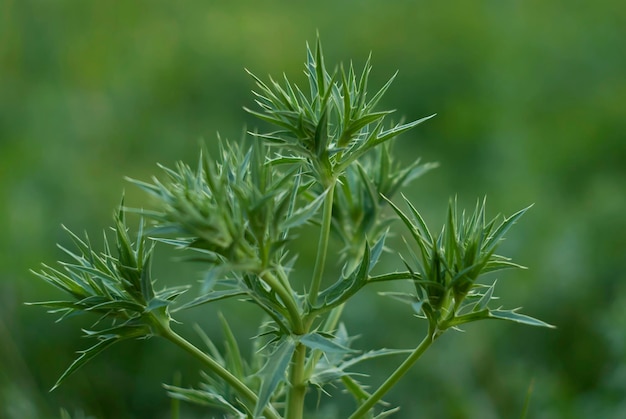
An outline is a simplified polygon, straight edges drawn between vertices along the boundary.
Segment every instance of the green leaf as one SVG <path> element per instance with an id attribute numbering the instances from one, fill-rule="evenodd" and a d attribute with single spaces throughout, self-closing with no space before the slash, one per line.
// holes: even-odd
<path id="1" fill-rule="evenodd" d="M 218 408 L 228 413 L 230 418 L 232 414 L 235 418 L 243 419 L 247 418 L 247 415 L 239 410 L 225 399 L 223 396 L 213 391 L 206 390 L 190 389 L 164 384 L 164 387 L 170 397 L 184 401 L 200 405 L 204 405 Z"/>
<path id="2" fill-rule="evenodd" d="M 371 110 L 375 107 L 391 85 L 397 76 L 398 75 L 398 71 L 396 71 L 393 75 L 385 84 L 373 97 L 368 103 L 367 106 L 368 109 Z"/>
<path id="3" fill-rule="evenodd" d="M 105 301 L 99 304 L 96 304 L 85 308 L 85 310 L 90 311 L 119 311 L 126 310 L 137 313 L 143 313 L 145 306 L 141 304 L 136 303 L 132 301 L 124 300 L 108 300 L 110 301 Z"/>
<path id="4" fill-rule="evenodd" d="M 525 266 L 517 264 L 511 261 L 507 258 L 502 257 L 498 255 L 492 255 L 491 259 L 488 261 L 482 270 L 482 273 L 494 272 L 506 269 L 527 269 Z"/>
<path id="5" fill-rule="evenodd" d="M 489 310 L 489 318 L 497 319 L 506 320 L 533 326 L 541 327 L 556 328 L 556 326 L 547 323 L 532 317 L 522 314 L 516 312 L 516 310 Z"/>
<path id="6" fill-rule="evenodd" d="M 426 240 L 424 244 L 432 245 L 433 241 L 433 237 L 430 232 L 425 222 L 415 207 L 410 201 L 410 200 L 403 195 L 403 197 L 412 214 L 414 218 L 417 223 L 418 228 L 422 235 L 425 235 Z"/>
<path id="7" fill-rule="evenodd" d="M 177 307 L 171 311 L 172 313 L 191 308 L 201 305 L 237 296 L 247 295 L 249 291 L 238 289 L 227 289 L 229 290 L 213 291 L 206 294 L 196 298 L 189 302 Z"/>
<path id="8" fill-rule="evenodd" d="M 193 328 L 199 336 L 202 341 L 207 348 L 210 355 L 212 357 L 221 365 L 225 365 L 225 361 L 222 356 L 220 352 L 212 341 L 206 333 L 202 329 L 198 324 L 194 324 Z"/>
<path id="9" fill-rule="evenodd" d="M 169 302 L 173 301 L 178 297 L 187 291 L 191 287 L 188 285 L 183 285 L 176 287 L 169 287 L 162 290 L 157 293 L 155 297 L 162 300 L 166 300 Z"/>
<path id="10" fill-rule="evenodd" d="M 374 245 L 371 251 L 370 261 L 369 263 L 368 270 L 371 271 L 378 261 L 379 258 L 382 253 L 384 246 L 385 240 L 389 230 L 385 231 Z"/>
<path id="11" fill-rule="evenodd" d="M 373 142 L 369 147 L 380 144 L 403 133 L 428 120 L 437 115 L 432 113 L 432 115 L 413 121 L 409 123 L 397 125 L 390 129 L 382 132 L 376 136 Z"/>
<path id="12" fill-rule="evenodd" d="M 141 274 L 140 278 L 141 290 L 143 297 L 145 301 L 150 301 L 155 297 L 155 293 L 153 287 L 153 283 L 151 266 L 152 254 L 154 244 L 153 242 L 149 249 L 146 249 L 142 255 L 141 268 Z M 137 240 L 145 241 L 146 240 L 142 237 Z"/>
<path id="13" fill-rule="evenodd" d="M 411 234 L 414 240 L 419 247 L 421 252 L 423 262 L 426 263 L 429 261 L 431 248 L 433 245 L 433 238 L 424 221 L 418 212 L 406 197 L 402 196 L 410 209 L 418 225 L 414 225 L 407 215 L 401 210 L 390 200 L 386 197 L 382 196 L 384 200 L 388 202 L 388 203 L 400 218 Z"/>
<path id="14" fill-rule="evenodd" d="M 170 305 L 172 301 L 168 301 L 163 299 L 158 298 L 154 298 L 148 302 L 148 304 L 145 309 L 145 312 L 151 312 Z"/>
<path id="15" fill-rule="evenodd" d="M 484 247 L 484 252 L 488 253 L 492 251 L 503 237 L 506 233 L 524 213 L 532 207 L 531 205 L 517 212 L 505 220 L 497 229 L 487 240 Z"/>
<path id="16" fill-rule="evenodd" d="M 310 333 L 300 336 L 298 340 L 303 344 L 311 349 L 315 349 L 320 350 L 325 353 L 345 353 L 356 352 L 351 349 L 337 343 L 323 336 L 318 333 Z"/>
<path id="17" fill-rule="evenodd" d="M 369 398 L 371 394 L 364 390 L 362 386 L 358 382 L 348 375 L 341 375 L 341 380 L 345 387 L 348 392 L 354 397 L 358 404 L 361 404 L 361 402 Z"/>
<path id="18" fill-rule="evenodd" d="M 457 316 L 440 324 L 441 330 L 480 320 L 491 319 L 505 320 L 532 326 L 554 328 L 555 326 L 529 316 L 523 314 L 517 313 L 517 309 L 513 310 L 504 310 L 500 309 L 492 310 L 485 308 L 485 309 L 468 313 L 460 316 Z"/>
<path id="19" fill-rule="evenodd" d="M 97 344 L 83 351 L 80 351 L 81 355 L 70 365 L 57 381 L 50 391 L 53 391 L 60 386 L 61 383 L 77 370 L 101 352 L 121 339 L 119 336 L 114 336 L 100 340 Z"/>
<path id="20" fill-rule="evenodd" d="M 374 419 L 382 419 L 390 416 L 396 413 L 400 410 L 400 407 L 397 407 L 387 410 L 384 411 L 374 417 Z"/>
<path id="21" fill-rule="evenodd" d="M 337 144 L 338 147 L 346 147 L 353 138 L 354 134 L 360 130 L 367 125 L 375 122 L 380 121 L 388 114 L 392 113 L 392 111 L 382 111 L 380 112 L 370 113 L 365 115 L 358 119 L 351 121 L 349 125 L 345 127 L 341 137 Z"/>
<path id="22" fill-rule="evenodd" d="M 379 358 L 384 357 L 398 355 L 405 355 L 414 351 L 411 349 L 391 349 L 383 348 L 381 349 L 368 351 L 358 356 L 349 359 L 340 364 L 340 369 L 346 369 L 361 362 L 368 361 Z"/>
<path id="23" fill-rule="evenodd" d="M 323 157 L 327 151 L 329 139 L 328 130 L 328 111 L 327 107 L 324 107 L 316 128 L 314 138 L 315 151 L 318 158 L 323 158 Z"/>
<path id="24" fill-rule="evenodd" d="M 370 263 L 370 249 L 366 240 L 364 254 L 358 268 L 353 271 L 348 278 L 341 277 L 339 280 L 319 294 L 316 308 L 331 308 L 340 304 L 345 301 L 363 287 L 367 282 Z"/>
<path id="25" fill-rule="evenodd" d="M 317 363 L 315 372 L 311 378 L 312 384 L 319 386 L 327 384 L 340 379 L 346 386 L 351 385 L 359 385 L 350 378 L 347 385 L 345 379 L 353 375 L 358 375 L 358 373 L 346 371 L 351 367 L 362 362 L 376 359 L 382 357 L 398 355 L 405 355 L 410 353 L 414 350 L 406 350 L 388 349 L 384 348 L 382 349 L 369 351 L 363 354 L 344 360 L 345 357 L 341 357 L 338 361 L 333 362 L 331 357 L 326 357 Z M 363 389 L 359 387 L 352 390 L 356 391 L 355 397 L 362 394 Z"/>
<path id="26" fill-rule="evenodd" d="M 283 339 L 270 356 L 261 372 L 261 376 L 262 382 L 260 391 L 258 395 L 258 401 L 255 407 L 254 413 L 254 417 L 259 417 L 262 412 L 270 401 L 275 389 L 285 377 L 288 366 L 295 350 L 296 345 L 293 339 L 288 337 Z"/>
<path id="27" fill-rule="evenodd" d="M 220 311 L 218 314 L 222 327 L 222 331 L 225 338 L 225 349 L 226 353 L 227 369 L 231 372 L 238 378 L 244 378 L 244 372 L 241 353 L 236 339 L 228 323 L 222 313 Z"/>
<path id="28" fill-rule="evenodd" d="M 488 303 L 490 302 L 493 297 L 494 288 L 495 288 L 496 283 L 494 280 L 494 282 L 484 293 L 480 299 L 473 308 L 472 311 L 476 312 L 477 311 L 481 311 L 487 308 Z"/>
<path id="29" fill-rule="evenodd" d="M 324 198 L 326 197 L 327 191 L 325 191 L 317 197 L 311 202 L 305 206 L 301 208 L 296 211 L 290 216 L 280 224 L 280 230 L 287 230 L 291 228 L 300 226 L 306 223 L 317 211 L 324 202 Z"/>

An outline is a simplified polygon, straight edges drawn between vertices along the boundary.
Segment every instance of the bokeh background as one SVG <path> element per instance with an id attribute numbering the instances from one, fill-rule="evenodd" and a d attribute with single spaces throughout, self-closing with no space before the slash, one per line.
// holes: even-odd
<path id="1" fill-rule="evenodd" d="M 0 12 L 0 418 L 54 418 L 63 407 L 72 414 L 104 418 L 169 418 L 170 402 L 160 386 L 180 370 L 185 386 L 197 383 L 196 364 L 176 349 L 156 340 L 125 343 L 104 353 L 52 393 L 47 392 L 78 351 L 88 345 L 79 332 L 94 320 L 77 318 L 58 324 L 41 308 L 24 306 L 23 302 L 52 299 L 59 294 L 28 271 L 63 257 L 54 243 L 69 243 L 60 225 L 97 237 L 107 225 L 124 189 L 129 205 L 144 206 L 147 199 L 124 180 L 124 176 L 144 179 L 159 173 L 155 163 L 195 162 L 200 139 L 212 145 L 217 135 L 237 140 L 244 129 L 260 125 L 241 109 L 252 105 L 252 82 L 243 69 L 304 81 L 305 41 L 314 42 L 318 30 L 330 65 L 353 60 L 358 68 L 373 53 L 372 86 L 379 87 L 398 69 L 400 74 L 381 105 L 410 120 L 437 112 L 438 116 L 399 140 L 396 150 L 400 159 L 438 161 L 441 167 L 418 181 L 406 191 L 431 225 L 440 225 L 450 195 L 469 207 L 486 194 L 490 212 L 509 214 L 534 202 L 535 206 L 511 232 L 501 251 L 531 269 L 499 274 L 499 294 L 505 307 L 523 306 L 525 312 L 559 326 L 555 331 L 498 322 L 471 324 L 464 333 L 447 333 L 385 399 L 403 407 L 397 418 L 519 418 L 530 389 L 529 418 L 626 418 L 626 60 L 626 8 L 621 0 L 550 2 L 536 0 L 465 2 L 352 0 L 303 2 L 255 1 L 157 1 L 2 0 Z M 366 289 L 346 311 L 348 331 L 361 336 L 354 346 L 408 347 L 420 341 L 423 327 L 408 311 Z M 198 310 L 180 328 L 198 322 L 219 341 L 213 312 Z M 243 345 L 255 331 L 250 317 L 230 315 L 232 326 L 240 329 Z M 401 360 L 391 359 L 368 366 L 374 384 Z M 158 277 L 178 279 L 182 272 L 163 254 Z M 340 417 L 351 405 L 339 394 L 337 410 L 326 410 L 327 417 Z M 210 417 L 198 409 L 185 408 L 184 417 Z"/>

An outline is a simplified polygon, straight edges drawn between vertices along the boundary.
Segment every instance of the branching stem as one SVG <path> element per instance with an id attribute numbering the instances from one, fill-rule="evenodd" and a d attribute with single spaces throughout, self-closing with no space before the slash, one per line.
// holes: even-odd
<path id="1" fill-rule="evenodd" d="M 256 394 L 236 377 L 207 354 L 176 333 L 169 326 L 160 329 L 161 336 L 173 343 L 192 355 L 200 361 L 211 371 L 220 377 L 234 389 L 244 399 L 255 405 L 258 399 Z M 265 408 L 264 413 L 268 419 L 280 419 L 280 415 L 270 406 Z"/>
<path id="2" fill-rule="evenodd" d="M 291 323 L 294 333 L 299 334 L 305 333 L 303 326 L 302 317 L 293 293 L 291 289 L 286 289 L 279 279 L 275 275 L 268 271 L 266 271 L 261 276 L 261 277 L 279 296 L 285 305 L 289 313 Z"/>
<path id="3" fill-rule="evenodd" d="M 405 360 L 387 379 L 348 419 L 355 419 L 362 418 L 376 403 L 380 401 L 385 394 L 407 373 L 412 366 L 430 346 L 438 336 L 433 330 L 429 330 L 427 335 L 410 355 Z"/>

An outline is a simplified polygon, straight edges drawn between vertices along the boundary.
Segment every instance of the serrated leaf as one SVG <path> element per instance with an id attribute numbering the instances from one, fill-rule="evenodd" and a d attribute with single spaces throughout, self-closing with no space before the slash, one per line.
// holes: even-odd
<path id="1" fill-rule="evenodd" d="M 317 303 L 319 307 L 331 308 L 343 302 L 353 295 L 367 283 L 370 263 L 370 249 L 366 240 L 363 258 L 360 263 L 358 268 L 353 271 L 348 278 L 341 277 L 339 280 L 319 294 Z"/>
<path id="2" fill-rule="evenodd" d="M 382 357 L 397 355 L 406 355 L 414 351 L 411 349 L 392 349 L 382 348 L 384 349 L 372 350 L 364 353 L 358 356 L 349 359 L 341 363 L 339 366 L 342 369 L 346 369 L 358 363 L 375 359 Z"/>
<path id="3" fill-rule="evenodd" d="M 384 356 L 403 355 L 409 354 L 413 350 L 400 350 L 383 348 L 383 349 L 369 351 L 363 354 L 344 360 L 343 357 L 334 363 L 330 361 L 330 357 L 325 358 L 329 362 L 320 361 L 316 366 L 316 370 L 311 378 L 311 382 L 315 385 L 320 386 L 327 384 L 340 379 L 346 385 L 346 377 L 350 383 L 359 384 L 352 380 L 351 376 L 360 374 L 347 371 L 350 367 L 362 362 L 376 359 Z M 360 394 L 357 388 L 352 389 Z"/>
<path id="4" fill-rule="evenodd" d="M 316 349 L 320 350 L 325 353 L 345 353 L 356 352 L 351 349 L 333 341 L 323 336 L 318 333 L 310 333 L 300 336 L 298 340 L 303 344 L 311 349 Z"/>
<path id="5" fill-rule="evenodd" d="M 281 223 L 281 230 L 285 230 L 305 224 L 317 211 L 323 203 L 327 193 L 327 191 L 325 191 L 317 197 L 311 202 L 305 206 L 293 212 L 293 214 Z"/>
<path id="6" fill-rule="evenodd" d="M 420 249 L 423 261 L 427 263 L 430 258 L 429 257 L 430 247 L 432 246 L 433 238 L 421 217 L 415 208 L 411 204 L 409 200 L 405 197 L 404 198 L 407 204 L 413 213 L 419 226 L 415 226 L 406 214 L 390 200 L 386 197 L 382 196 L 385 201 L 387 201 L 394 211 L 405 225 L 411 234 L 414 240 Z M 429 270 L 427 266 L 425 270 Z"/>
<path id="7" fill-rule="evenodd" d="M 419 301 L 415 295 L 409 293 L 403 292 L 393 292 L 379 292 L 378 294 L 382 296 L 389 297 L 400 302 L 411 305 Z"/>
<path id="8" fill-rule="evenodd" d="M 281 342 L 270 356 L 260 374 L 262 379 L 261 388 L 258 395 L 258 401 L 255 407 L 254 413 L 254 417 L 259 417 L 261 413 L 269 403 L 274 392 L 277 387 L 285 378 L 286 371 L 295 350 L 296 345 L 293 339 L 287 337 Z"/>
<path id="9" fill-rule="evenodd" d="M 176 298 L 186 292 L 190 288 L 189 284 L 176 287 L 170 287 L 162 290 L 157 293 L 156 298 L 170 302 L 174 301 Z"/>
<path id="10" fill-rule="evenodd" d="M 371 146 L 377 145 L 397 136 L 432 118 L 437 115 L 432 113 L 432 115 L 404 124 L 399 124 L 388 130 L 382 132 L 376 136 Z"/>
<path id="11" fill-rule="evenodd" d="M 57 381 L 50 391 L 53 391 L 60 386 L 61 383 L 77 370 L 101 352 L 115 343 L 120 340 L 120 337 L 116 336 L 103 339 L 91 347 L 85 350 L 80 352 L 81 354 L 65 371 Z"/>
<path id="12" fill-rule="evenodd" d="M 171 311 L 172 313 L 183 310 L 199 306 L 205 304 L 237 296 L 247 295 L 249 293 L 245 290 L 237 289 L 227 289 L 229 290 L 213 291 L 199 297 L 172 310 Z"/>
<path id="13" fill-rule="evenodd" d="M 171 303 L 171 301 L 166 300 L 158 298 L 153 298 L 152 301 L 151 299 L 145 309 L 146 312 L 150 312 L 156 310 L 160 308 L 169 306 Z"/>
<path id="14" fill-rule="evenodd" d="M 514 263 L 505 258 L 501 259 L 496 259 L 499 257 L 496 255 L 492 255 L 492 259 L 488 261 L 484 267 L 481 272 L 485 273 L 498 271 L 506 269 L 527 269 L 525 266 Z"/>
<path id="15" fill-rule="evenodd" d="M 505 220 L 487 240 L 484 247 L 484 252 L 488 253 L 492 251 L 510 228 L 511 228 L 523 214 L 533 206 L 531 205 L 517 212 Z"/>
<path id="16" fill-rule="evenodd" d="M 75 309 L 81 306 L 77 302 L 63 301 L 44 301 L 42 302 L 26 302 L 23 304 L 30 306 L 42 306 L 47 307 L 53 309 Z"/>
<path id="17" fill-rule="evenodd" d="M 400 407 L 397 407 L 390 409 L 382 412 L 373 418 L 376 419 L 382 419 L 390 416 L 395 413 L 397 413 L 400 409 Z"/>
<path id="18" fill-rule="evenodd" d="M 486 309 L 488 304 L 491 300 L 493 296 L 494 289 L 496 284 L 495 280 L 494 283 L 488 288 L 480 299 L 473 308 L 472 311 L 480 311 Z"/>
<path id="19" fill-rule="evenodd" d="M 368 268 L 370 272 L 377 263 L 379 258 L 382 253 L 384 246 L 385 240 L 389 230 L 385 231 L 374 245 L 370 253 L 370 260 Z"/>
<path id="20" fill-rule="evenodd" d="M 497 319 L 506 320 L 529 325 L 534 326 L 541 327 L 556 328 L 556 326 L 547 323 L 532 317 L 522 314 L 518 313 L 514 310 L 489 310 L 489 318 Z"/>
<path id="21" fill-rule="evenodd" d="M 196 404 L 210 406 L 218 408 L 237 418 L 242 419 L 247 418 L 247 415 L 239 410 L 225 399 L 222 395 L 211 391 L 184 388 L 163 384 L 164 387 L 170 397 Z"/>
<path id="22" fill-rule="evenodd" d="M 85 308 L 86 311 L 109 311 L 113 310 L 116 311 L 127 310 L 132 312 L 139 313 L 143 312 L 145 307 L 141 304 L 136 303 L 132 301 L 124 300 L 112 300 L 108 301 L 105 301 L 101 303 L 90 306 Z"/>

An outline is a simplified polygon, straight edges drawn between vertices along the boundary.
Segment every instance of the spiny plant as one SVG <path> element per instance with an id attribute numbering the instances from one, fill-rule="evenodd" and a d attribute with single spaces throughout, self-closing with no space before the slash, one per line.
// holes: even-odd
<path id="1" fill-rule="evenodd" d="M 181 162 L 173 168 L 162 167 L 165 176 L 147 182 L 130 180 L 154 198 L 153 210 L 131 210 L 122 203 L 115 213 L 112 238 L 105 233 L 103 250 L 95 250 L 89 238 L 70 233 L 76 249 L 63 249 L 70 259 L 56 268 L 44 265 L 36 275 L 67 293 L 66 300 L 38 302 L 63 318 L 88 312 L 99 316 L 99 321 L 83 334 L 96 342 L 81 352 L 52 388 L 56 388 L 80 367 L 107 348 L 119 341 L 157 336 L 170 341 L 199 361 L 203 379 L 195 389 L 165 384 L 166 392 L 173 398 L 221 410 L 226 417 L 299 419 L 305 415 L 305 399 L 311 388 L 341 387 L 355 399 L 351 418 L 382 418 L 398 410 L 382 403 L 382 397 L 404 376 L 423 353 L 446 331 L 478 320 L 497 319 L 544 327 L 553 326 L 513 310 L 493 306 L 495 282 L 484 282 L 484 274 L 520 266 L 495 252 L 504 237 L 528 207 L 507 218 L 487 218 L 484 200 L 470 212 L 459 211 L 455 199 L 450 203 L 443 228 L 433 234 L 413 204 L 404 195 L 398 204 L 392 200 L 404 186 L 437 165 L 418 162 L 402 168 L 394 159 L 390 144 L 399 136 L 433 116 L 406 123 L 388 124 L 387 117 L 393 112 L 376 110 L 395 75 L 374 94 L 369 95 L 370 58 L 359 75 L 352 65 L 328 72 L 319 39 L 314 50 L 307 46 L 306 75 L 309 84 L 306 92 L 288 80 L 264 82 L 254 75 L 257 110 L 245 110 L 277 128 L 272 132 L 249 132 L 250 145 L 220 141 L 216 157 L 202 150 L 195 168 Z M 412 291 L 380 293 L 407 304 L 428 325 L 425 337 L 413 350 L 374 348 L 361 352 L 351 348 L 352 340 L 341 320 L 346 303 L 363 288 L 373 283 L 410 282 Z M 254 304 L 263 314 L 250 360 L 245 358 L 224 314 L 218 317 L 227 342 L 223 353 L 202 329 L 196 328 L 206 347 L 199 348 L 175 331 L 179 312 L 228 299 Z M 188 283 L 156 289 L 151 264 L 155 245 L 171 246 L 203 265 L 207 277 L 197 298 L 180 298 L 192 285 Z M 372 393 L 357 379 L 360 363 L 392 355 L 406 358 Z M 399 225 L 405 233 L 406 249 L 395 272 L 375 273 L 374 268 L 387 249 L 386 239 Z M 295 253 L 297 236 L 305 224 L 319 232 L 312 272 L 300 272 Z M 126 212 L 140 213 L 142 219 L 136 233 L 130 234 Z M 331 239 L 339 242 L 340 252 L 329 252 Z M 340 266 L 342 270 L 329 269 L 329 261 Z M 294 279 L 306 277 L 305 285 Z"/>

